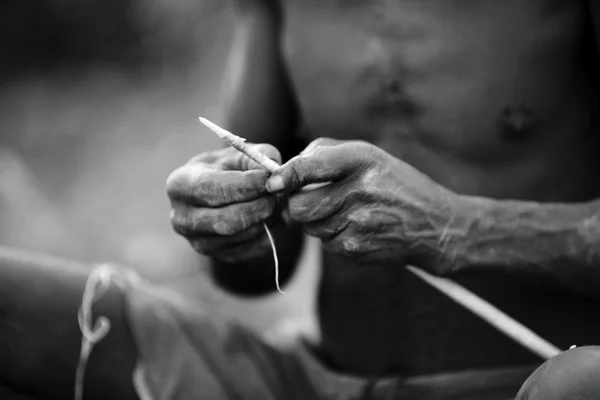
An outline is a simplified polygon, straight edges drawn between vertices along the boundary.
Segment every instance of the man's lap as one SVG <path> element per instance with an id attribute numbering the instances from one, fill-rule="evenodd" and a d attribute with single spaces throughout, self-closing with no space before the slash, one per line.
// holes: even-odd
<path id="1" fill-rule="evenodd" d="M 158 392 L 170 399 L 169 395 L 184 392 L 196 397 L 216 399 L 367 399 L 434 399 L 489 400 L 514 398 L 520 387 L 535 368 L 529 367 L 471 372 L 405 379 L 393 377 L 377 380 L 348 376 L 328 370 L 317 358 L 306 343 L 300 338 L 275 340 L 288 345 L 282 346 L 267 342 L 254 332 L 223 317 L 161 290 L 142 285 L 125 289 L 129 319 L 141 361 L 153 369 L 144 379 L 151 391 Z M 272 333 L 271 339 L 277 336 Z"/>
<path id="2" fill-rule="evenodd" d="M 302 341 L 283 340 L 287 346 L 269 344 L 258 335 L 223 316 L 151 284 L 140 282 L 113 288 L 108 300 L 99 302 L 98 314 L 109 316 L 113 324 L 108 336 L 92 351 L 83 398 L 133 399 L 136 395 L 128 389 L 126 383 L 132 382 L 131 369 L 137 358 L 144 374 L 137 374 L 137 388 L 151 389 L 156 398 L 172 400 L 195 398 L 210 399 L 311 399 L 376 398 L 429 399 L 503 399 L 513 397 L 532 369 L 469 373 L 461 375 L 398 379 L 370 380 L 346 376 L 327 370 Z M 12 256 L 0 258 L 3 305 L 6 309 L 5 316 L 15 329 L 0 329 L 0 354 L 4 354 L 1 379 L 9 381 L 10 386 L 1 388 L 2 399 L 22 400 L 11 387 L 27 388 L 33 399 L 44 400 L 71 397 L 75 366 L 71 358 L 79 340 L 76 330 L 76 312 L 85 278 L 77 267 L 64 265 L 61 261 L 42 262 L 38 259 Z M 23 360 L 10 359 L 11 355 L 23 353 Z M 22 335 L 22 328 L 32 332 Z"/>

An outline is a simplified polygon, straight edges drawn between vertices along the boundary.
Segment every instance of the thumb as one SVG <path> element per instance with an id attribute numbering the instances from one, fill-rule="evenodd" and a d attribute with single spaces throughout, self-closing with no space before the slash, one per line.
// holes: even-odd
<path id="1" fill-rule="evenodd" d="M 373 161 L 369 151 L 361 144 L 357 142 L 347 142 L 340 145 L 323 147 L 319 147 L 312 152 L 294 157 L 273 173 L 266 183 L 267 190 L 272 193 L 281 191 L 294 192 L 309 184 L 324 183 L 340 180 L 352 175 L 368 166 Z"/>

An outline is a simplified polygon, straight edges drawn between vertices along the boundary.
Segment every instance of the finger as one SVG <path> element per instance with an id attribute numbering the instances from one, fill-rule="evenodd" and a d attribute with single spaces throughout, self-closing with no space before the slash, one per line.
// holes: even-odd
<path id="1" fill-rule="evenodd" d="M 311 153 L 315 150 L 320 147 L 332 146 L 344 143 L 343 141 L 335 139 L 329 138 L 319 138 L 312 141 L 299 155 L 307 155 Z M 302 191 L 311 191 L 322 187 L 331 183 L 329 182 L 318 183 L 310 184 L 305 186 L 300 189 Z"/>
<path id="2" fill-rule="evenodd" d="M 301 155 L 305 155 L 309 154 L 315 150 L 319 147 L 325 147 L 338 145 L 343 143 L 345 142 L 340 140 L 329 138 L 319 138 L 312 141 L 300 154 Z"/>
<path id="3" fill-rule="evenodd" d="M 294 157 L 271 175 L 267 182 L 267 188 L 271 193 L 285 190 L 289 192 L 296 191 L 306 185 L 339 180 L 343 179 L 368 168 L 373 161 L 373 147 L 363 142 L 346 142 L 339 145 L 323 147 L 318 147 L 311 153 Z"/>
<path id="4" fill-rule="evenodd" d="M 202 207 L 219 207 L 231 204 L 250 201 L 268 194 L 265 187 L 269 174 L 267 170 L 233 171 L 222 171 L 209 168 L 203 164 L 187 164 L 172 172 L 167 179 L 166 188 L 167 194 L 172 202 Z"/>
<path id="5" fill-rule="evenodd" d="M 230 236 L 210 235 L 188 237 L 188 240 L 196 251 L 207 256 L 214 256 L 220 253 L 227 252 L 237 246 L 246 243 L 267 234 L 266 233 L 263 223 L 258 223 L 236 234 Z M 272 218 L 264 222 L 269 226 L 273 226 L 275 218 Z"/>
<path id="6" fill-rule="evenodd" d="M 334 214 L 339 212 L 348 205 L 355 204 L 359 199 L 359 192 L 353 189 L 350 183 L 337 182 L 322 188 L 312 190 L 307 192 L 301 191 L 289 196 L 287 204 L 287 211 L 292 220 L 302 224 L 322 220 L 329 217 Z"/>
<path id="7" fill-rule="evenodd" d="M 322 220 L 306 223 L 301 226 L 307 235 L 326 241 L 332 241 L 349 227 L 354 222 L 340 214 L 336 214 L 328 218 Z"/>
<path id="8" fill-rule="evenodd" d="M 231 247 L 224 252 L 215 253 L 211 257 L 230 263 L 236 263 L 246 261 L 250 259 L 255 259 L 264 255 L 271 251 L 270 248 L 270 243 L 266 233 L 250 240 Z"/>
<path id="9" fill-rule="evenodd" d="M 266 168 L 257 163 L 238 150 L 232 149 L 234 152 L 231 156 L 224 159 L 222 164 L 225 169 L 245 171 L 252 170 L 263 170 Z M 280 152 L 273 146 L 269 144 L 255 144 L 247 143 L 248 146 L 253 148 L 278 164 L 281 164 L 282 160 Z"/>
<path id="10" fill-rule="evenodd" d="M 226 159 L 228 157 L 233 157 L 234 153 L 233 149 L 229 147 L 225 147 L 220 149 L 201 153 L 192 157 L 186 164 L 193 164 L 197 163 L 210 164 L 216 164 L 220 162 L 220 160 Z"/>
<path id="11" fill-rule="evenodd" d="M 335 213 L 330 216 L 323 219 L 309 222 L 302 224 L 303 229 L 311 236 L 318 237 L 324 240 L 332 240 L 345 231 L 351 232 L 355 235 L 367 237 L 376 231 L 382 233 L 389 232 L 389 225 L 377 218 L 380 214 L 376 209 L 370 209 L 361 205 L 351 204 L 347 204 L 342 212 Z"/>
<path id="12" fill-rule="evenodd" d="M 171 222 L 174 230 L 178 233 L 186 237 L 195 237 L 213 234 L 214 235 L 232 236 L 245 230 L 254 225 L 264 221 L 274 214 L 276 207 L 276 201 L 274 197 L 263 197 L 251 202 L 237 203 L 218 208 L 198 208 L 180 204 L 176 204 L 173 208 L 171 218 Z"/>

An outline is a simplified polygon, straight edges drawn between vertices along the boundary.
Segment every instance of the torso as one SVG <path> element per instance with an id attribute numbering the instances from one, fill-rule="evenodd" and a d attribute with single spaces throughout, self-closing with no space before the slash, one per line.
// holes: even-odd
<path id="1" fill-rule="evenodd" d="M 500 198 L 571 202 L 594 198 L 600 193 L 600 181 L 595 177 L 600 159 L 595 157 L 598 107 L 584 47 L 588 27 L 586 10 L 580 3 L 566 0 L 480 0 L 424 1 L 408 0 L 343 1 L 284 0 L 283 54 L 302 112 L 307 139 L 325 136 L 370 141 L 428 174 L 439 183 L 459 193 Z M 333 367 L 356 374 L 421 374 L 441 371 L 536 362 L 534 356 L 411 275 L 402 266 L 359 268 L 325 253 L 324 271 L 319 293 L 319 315 L 322 331 L 321 354 Z M 482 276 L 460 281 L 560 347 L 590 343 L 600 337 L 596 302 L 542 291 L 510 277 L 501 279 Z"/>

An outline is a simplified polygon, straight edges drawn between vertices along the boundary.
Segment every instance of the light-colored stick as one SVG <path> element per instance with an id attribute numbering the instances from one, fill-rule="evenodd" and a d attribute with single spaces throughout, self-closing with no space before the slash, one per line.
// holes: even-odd
<path id="1" fill-rule="evenodd" d="M 236 149 L 247 156 L 251 159 L 259 164 L 272 173 L 279 167 L 279 164 L 260 153 L 246 144 L 244 139 L 224 129 L 205 118 L 199 117 L 200 122 L 215 133 L 220 138 L 232 147 Z M 275 243 L 272 235 L 267 225 L 263 221 L 263 226 L 267 235 L 272 249 L 275 266 L 275 282 L 277 291 L 285 295 L 279 284 L 279 262 Z"/>
<path id="2" fill-rule="evenodd" d="M 435 277 L 420 269 L 408 265 L 408 269 L 423 280 L 477 315 L 508 336 L 544 359 L 549 359 L 562 352 L 560 349 L 545 340 L 519 322 L 515 320 L 491 304 L 460 285 L 448 279 Z"/>
<path id="3" fill-rule="evenodd" d="M 244 139 L 224 129 L 205 118 L 199 117 L 200 122 L 216 134 L 220 138 L 232 147 L 241 152 L 251 159 L 265 168 L 272 173 L 281 166 L 280 165 L 246 144 Z"/>
<path id="4" fill-rule="evenodd" d="M 548 359 L 560 353 L 560 349 L 545 340 L 519 322 L 509 316 L 499 309 L 467 289 L 448 279 L 435 277 L 422 270 L 408 265 L 410 271 L 423 280 L 472 312 L 508 336 L 544 359 Z M 243 139 L 220 127 L 204 118 L 200 117 L 200 121 L 227 143 L 272 172 L 279 167 L 277 163 L 246 145 Z"/>

